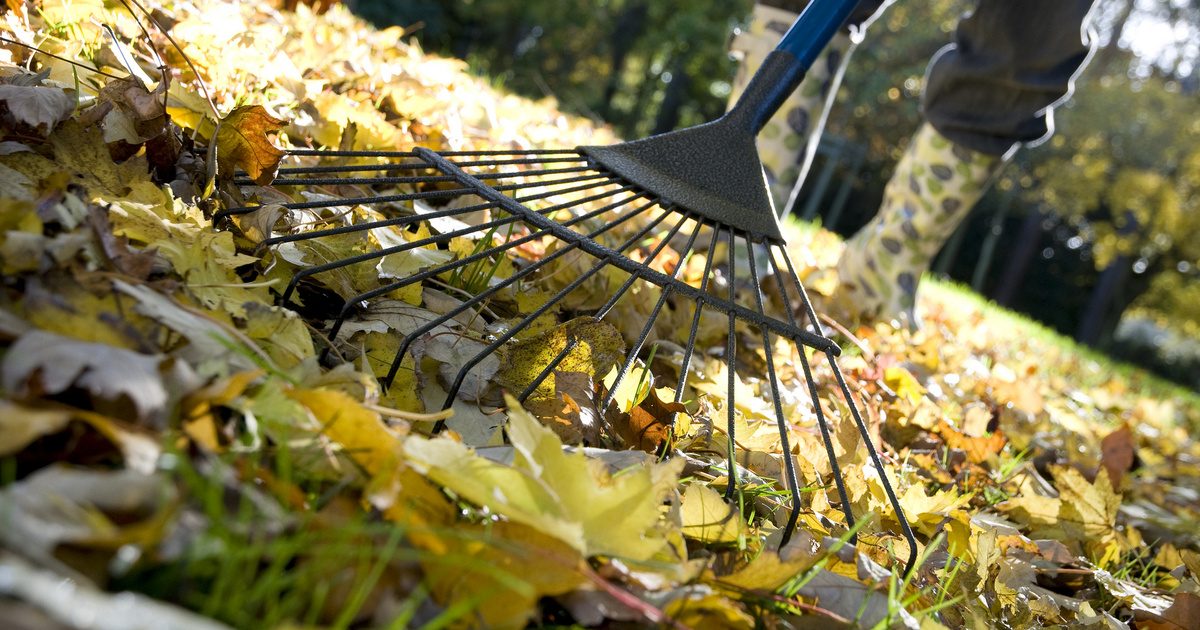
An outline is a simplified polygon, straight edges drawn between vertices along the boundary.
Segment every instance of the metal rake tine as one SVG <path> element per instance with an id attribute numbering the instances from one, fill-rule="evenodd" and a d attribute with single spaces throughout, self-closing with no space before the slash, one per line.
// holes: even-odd
<path id="1" fill-rule="evenodd" d="M 376 259 L 380 259 L 390 255 L 429 245 L 436 244 L 461 236 L 490 229 L 519 221 L 521 218 L 512 215 L 481 224 L 385 248 L 349 257 L 303 269 L 296 272 L 283 293 L 282 302 L 286 305 L 301 280 L 310 276 L 332 270 Z"/>
<path id="2" fill-rule="evenodd" d="M 327 207 L 364 205 L 402 201 L 410 201 L 444 197 L 455 197 L 475 192 L 469 188 L 454 188 L 456 189 L 437 190 L 378 196 L 346 198 L 341 199 L 303 202 L 296 202 L 279 205 L 287 209 L 314 209 Z M 213 221 L 218 222 L 229 217 L 252 213 L 262 207 L 262 205 L 229 208 L 221 210 L 213 214 Z"/>
<path id="3" fill-rule="evenodd" d="M 309 276 L 339 268 L 380 258 L 427 245 L 448 241 L 456 237 L 487 230 L 516 222 L 523 218 L 518 215 L 510 215 L 498 219 L 414 241 L 358 255 L 303 269 L 295 274 L 285 290 L 282 301 L 286 304 L 300 281 Z M 541 212 L 549 212 L 571 207 L 610 196 L 612 194 L 606 193 L 550 207 Z M 624 203 L 640 197 L 639 193 L 613 203 Z M 610 209 L 616 206 L 611 204 L 605 208 Z M 612 193 L 620 192 L 624 189 L 618 189 Z"/>
<path id="4" fill-rule="evenodd" d="M 854 532 L 855 519 L 845 485 L 845 480 L 834 450 L 830 427 L 822 408 L 817 389 L 803 345 L 796 344 L 809 394 L 818 420 L 818 426 L 841 503 L 842 511 L 845 516 L 847 529 Z M 795 318 L 791 311 L 784 283 L 781 278 L 778 284 L 789 322 L 795 325 Z M 773 270 L 777 277 L 781 275 L 773 254 L 768 257 Z M 857 544 L 857 534 L 852 533 L 850 537 L 851 544 Z M 792 278 L 796 286 L 801 286 L 797 277 L 793 273 Z"/>
<path id="5" fill-rule="evenodd" d="M 256 251 L 281 243 L 308 240 L 390 226 L 402 226 L 450 216 L 494 208 L 498 205 L 498 201 L 487 201 L 482 203 L 421 214 L 407 215 L 384 220 L 367 222 L 314 231 L 289 234 L 265 239 L 256 246 Z M 526 202 L 550 197 L 565 191 L 550 191 L 539 194 L 516 198 L 517 201 Z M 545 213 L 571 207 L 582 202 L 565 202 L 538 212 Z M 624 187 L 610 192 L 615 193 L 628 190 L 632 187 Z"/>
<path id="6" fill-rule="evenodd" d="M 645 343 L 662 308 L 671 292 L 671 286 L 662 288 L 660 296 L 640 333 L 639 337 L 628 353 L 625 361 L 614 380 L 613 386 L 609 389 L 602 401 L 599 410 L 602 417 L 616 392 Z M 703 226 L 702 222 L 697 221 L 696 227 L 692 233 L 680 257 L 680 261 L 673 271 L 672 277 L 677 278 L 691 253 L 693 245 Z M 684 213 L 684 217 L 662 241 L 666 242 L 670 241 L 690 216 Z M 653 259 L 646 260 L 648 265 Z"/>
<path id="7" fill-rule="evenodd" d="M 777 374 L 774 366 L 773 349 L 770 332 L 765 328 L 761 328 L 762 332 L 768 375 L 784 460 L 786 477 L 793 503 L 791 513 L 786 524 L 780 544 L 781 549 L 787 544 L 794 532 L 798 519 L 801 501 L 798 479 L 788 439 L 788 427 L 783 412 Z M 748 261 L 756 304 L 759 313 L 765 316 L 764 303 L 752 246 L 748 241 L 747 245 L 749 252 Z"/>
<path id="8" fill-rule="evenodd" d="M 905 576 L 909 575 L 915 566 L 917 555 L 917 540 L 906 515 L 888 479 L 880 457 L 873 443 L 834 355 L 829 352 L 825 353 L 857 427 L 879 475 L 890 503 L 895 511 L 904 537 L 909 544 L 910 552 L 904 568 Z M 808 316 L 816 331 L 820 330 L 819 321 L 803 286 L 795 272 L 791 259 L 785 248 L 781 248 L 789 272 L 800 295 Z"/>
<path id="9" fill-rule="evenodd" d="M 302 202 L 293 202 L 277 205 L 288 210 L 296 210 L 338 207 L 369 206 L 400 201 L 411 201 L 444 196 L 461 196 L 474 193 L 474 189 L 454 189 L 362 197 L 342 198 Z M 549 191 L 532 197 L 518 198 L 519 202 L 545 198 L 559 194 L 595 189 L 596 183 L 579 185 L 572 188 Z M 214 221 L 230 216 L 248 214 L 262 208 L 264 205 L 255 205 L 232 208 L 220 211 L 214 217 Z M 636 188 L 628 184 L 619 188 L 599 193 L 579 202 L 581 203 Z M 538 188 L 537 184 L 521 185 L 497 188 L 497 189 L 512 190 L 522 188 Z"/>
<path id="10" fill-rule="evenodd" d="M 703 308 L 703 302 L 697 301 L 694 305 L 694 314 L 680 369 L 680 375 L 676 390 L 674 402 L 681 403 L 686 382 L 690 367 L 691 359 L 695 349 L 695 343 Z M 701 293 L 706 293 L 713 260 L 713 255 L 719 235 L 719 230 L 715 225 L 712 230 L 712 236 L 707 251 L 707 255 L 700 288 Z"/>
<path id="11" fill-rule="evenodd" d="M 493 353 L 505 343 L 514 337 L 565 297 L 602 269 L 608 264 L 608 259 L 597 259 L 596 263 L 588 270 L 563 288 L 542 305 L 526 316 L 502 335 L 496 339 L 466 362 L 456 375 L 442 409 L 448 408 L 461 387 L 468 372 L 487 356 Z M 616 252 L 621 252 L 631 246 L 639 239 L 635 236 L 622 245 Z M 677 231 L 684 221 L 680 221 L 672 235 Z"/>
<path id="12" fill-rule="evenodd" d="M 353 306 L 360 303 L 441 274 L 478 261 L 496 254 L 502 253 L 531 241 L 549 235 L 545 229 L 527 235 L 450 262 L 356 295 L 346 300 L 330 333 L 330 341 L 336 340 L 336 336 Z M 571 225 L 589 219 L 628 203 L 643 198 L 643 194 L 635 194 L 613 203 L 573 218 L 562 225 Z M 638 213 L 656 203 L 650 202 L 633 212 Z M 449 239 L 454 233 L 448 233 L 435 238 Z"/>
<path id="13" fill-rule="evenodd" d="M 361 172 L 401 170 L 413 170 L 404 167 L 409 165 L 385 164 L 363 164 L 361 165 L 313 166 L 287 167 L 279 169 L 278 176 L 271 185 L 297 185 L 300 178 L 287 178 L 293 175 L 314 175 Z M 479 179 L 502 179 L 507 177 L 530 176 L 537 176 L 553 174 L 562 174 L 596 170 L 588 166 L 571 167 L 502 172 L 482 175 Z M 429 181 L 454 181 L 453 176 L 403 176 L 417 180 L 413 183 L 423 183 Z M 247 178 L 235 179 L 234 184 L 245 185 L 254 185 L 253 181 Z M 348 178 L 326 178 L 331 183 L 344 183 Z M 361 178 L 362 179 L 391 179 L 389 177 Z"/>
<path id="14" fill-rule="evenodd" d="M 385 177 L 297 177 L 289 179 L 277 179 L 271 184 L 275 186 L 364 185 L 405 184 L 421 184 L 456 181 L 450 176 L 387 176 Z M 593 171 L 592 174 L 549 180 L 539 180 L 535 182 L 527 182 L 494 186 L 498 190 L 514 190 L 544 187 L 550 185 L 573 183 L 588 181 L 591 188 L 600 185 L 593 180 L 605 179 L 611 181 L 615 179 L 610 175 Z M 510 177 L 529 177 L 546 174 L 550 171 L 532 171 L 528 173 L 503 174 Z M 591 169 L 585 167 L 569 169 L 572 173 Z M 479 179 L 499 179 L 501 178 L 484 176 Z"/>
<path id="15" fill-rule="evenodd" d="M 737 468 L 735 447 L 736 439 L 736 412 L 735 408 L 736 374 L 736 354 L 737 350 L 735 326 L 735 316 L 729 312 L 726 345 L 727 375 L 727 463 L 728 483 L 724 494 L 727 501 L 732 501 L 737 485 Z M 729 267 L 728 290 L 728 298 L 731 303 L 736 303 L 736 243 L 734 231 L 732 227 L 727 229 L 728 240 L 728 263 Z"/>
<path id="16" fill-rule="evenodd" d="M 828 360 L 842 392 L 873 463 L 883 485 L 889 501 L 896 513 L 904 536 L 910 547 L 909 556 L 905 564 L 904 574 L 909 575 L 915 566 L 918 552 L 917 541 L 902 507 L 887 477 L 883 462 L 870 437 L 869 432 L 853 400 L 852 395 L 834 356 L 827 354 Z"/>
<path id="17" fill-rule="evenodd" d="M 625 282 L 611 295 L 609 299 L 593 316 L 597 319 L 603 319 L 607 314 L 640 277 L 639 273 L 636 269 Z M 645 236 L 671 212 L 669 210 L 661 215 L 657 220 L 641 229 L 638 233 L 634 235 L 633 240 L 639 240 Z M 558 365 L 575 347 L 575 343 L 568 343 L 550 363 Z M 552 370 L 542 372 L 525 390 L 530 393 L 536 390 L 552 371 Z M 654 259 L 666 247 L 669 239 L 663 239 L 649 255 L 649 259 Z M 683 221 L 678 224 L 682 225 Z"/>
<path id="18" fill-rule="evenodd" d="M 392 383 L 404 356 L 412 342 L 450 319 L 459 313 L 481 302 L 497 292 L 555 260 L 578 248 L 580 242 L 576 241 L 553 253 L 540 259 L 529 266 L 464 302 L 450 312 L 442 315 L 405 336 L 397 352 L 384 382 L 387 387 Z M 658 202 L 651 201 L 640 208 L 600 227 L 587 235 L 589 240 L 631 219 Z"/>

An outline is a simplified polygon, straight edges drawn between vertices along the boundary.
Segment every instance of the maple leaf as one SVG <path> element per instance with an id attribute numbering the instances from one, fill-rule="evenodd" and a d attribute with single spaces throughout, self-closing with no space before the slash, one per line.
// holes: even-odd
<path id="1" fill-rule="evenodd" d="M 271 143 L 267 134 L 277 131 L 285 125 L 286 121 L 272 117 L 262 105 L 250 105 L 236 108 L 220 122 L 216 135 L 217 152 L 219 168 L 223 176 L 230 177 L 238 167 L 242 169 L 257 183 L 265 186 L 273 180 L 285 152 Z"/>
<path id="2" fill-rule="evenodd" d="M 675 485 L 684 460 L 678 459 L 625 471 L 617 476 L 610 475 L 600 461 L 590 460 L 581 452 L 565 453 L 561 442 L 551 430 L 542 426 L 510 396 L 508 434 L 515 450 L 513 466 L 506 466 L 484 459 L 462 444 L 448 439 L 428 439 L 412 436 L 404 444 L 404 453 L 411 462 L 425 470 L 428 477 L 467 500 L 562 540 L 586 555 L 609 555 L 635 560 L 647 560 L 664 548 L 667 542 L 660 513 L 661 500 Z"/>

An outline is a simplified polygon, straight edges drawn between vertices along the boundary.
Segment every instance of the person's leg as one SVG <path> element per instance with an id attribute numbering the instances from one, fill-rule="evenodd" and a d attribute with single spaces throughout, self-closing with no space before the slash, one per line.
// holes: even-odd
<path id="1" fill-rule="evenodd" d="M 940 248 L 982 196 L 1005 161 L 1018 146 L 1046 138 L 1052 131 L 1052 108 L 1070 94 L 1073 78 L 1088 60 L 1090 40 L 1084 29 L 1093 0 L 981 0 L 973 13 L 959 22 L 955 44 L 943 48 L 930 63 L 922 106 L 928 122 L 916 133 L 887 186 L 879 213 L 847 243 L 838 265 L 840 285 L 834 308 L 844 317 L 861 320 L 897 320 L 911 328 L 920 324 L 914 307 L 918 281 Z"/>
<path id="2" fill-rule="evenodd" d="M 847 26 L 834 37 L 797 88 L 757 136 L 757 146 L 777 212 L 787 200 L 799 174 L 800 164 L 812 126 L 818 120 L 832 79 L 851 42 L 847 28 L 857 28 L 870 20 L 885 0 L 861 0 L 847 21 Z M 760 0 L 755 6 L 749 26 L 735 37 L 730 51 L 740 58 L 739 69 L 734 81 L 729 103 L 731 108 L 752 77 L 806 4 L 808 0 Z"/>

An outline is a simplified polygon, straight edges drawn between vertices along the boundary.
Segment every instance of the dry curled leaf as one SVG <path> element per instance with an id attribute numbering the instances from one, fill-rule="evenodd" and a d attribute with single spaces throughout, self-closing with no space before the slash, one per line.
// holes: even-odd
<path id="1" fill-rule="evenodd" d="M 225 177 L 232 176 L 236 168 L 241 168 L 259 185 L 268 185 L 274 178 L 285 153 L 271 142 L 267 135 L 281 129 L 286 121 L 272 117 L 261 104 L 238 107 L 221 121 L 216 136 L 218 162 L 221 174 Z"/>
<path id="2" fill-rule="evenodd" d="M 57 394 L 77 386 L 89 392 L 98 399 L 115 402 L 124 396 L 134 405 L 140 417 L 145 418 L 163 412 L 169 397 L 160 368 L 167 357 L 145 355 L 107 345 L 83 342 L 38 330 L 34 330 L 22 336 L 5 356 L 2 366 L 3 385 L 6 391 L 30 395 Z"/>
<path id="3" fill-rule="evenodd" d="M 35 128 L 44 133 L 48 133 L 73 113 L 76 103 L 75 99 L 60 88 L 38 86 L 0 85 L 0 101 L 4 106 L 4 118 L 12 122 Z"/>

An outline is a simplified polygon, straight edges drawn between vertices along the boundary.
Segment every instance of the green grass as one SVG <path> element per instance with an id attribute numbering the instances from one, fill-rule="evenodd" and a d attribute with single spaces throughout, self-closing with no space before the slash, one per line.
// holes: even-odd
<path id="1" fill-rule="evenodd" d="M 1092 387 L 1101 385 L 1115 377 L 1123 380 L 1133 389 L 1151 397 L 1177 400 L 1200 412 L 1200 394 L 1149 372 L 1137 366 L 1115 359 L 1092 348 L 1080 344 L 1066 336 L 1022 315 L 998 305 L 974 292 L 966 286 L 947 281 L 926 277 L 920 285 L 924 296 L 957 308 L 976 308 L 984 314 L 990 325 L 1011 327 L 1014 339 L 1036 341 L 1058 349 L 1067 355 L 1077 355 L 1079 368 L 1083 361 L 1094 363 L 1094 369 L 1074 369 L 1069 372 L 1053 372 L 1070 379 L 1079 386 Z M 1066 367 L 1060 362 L 1043 365 L 1052 370 L 1061 370 Z"/>

